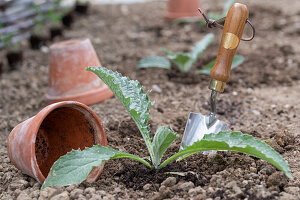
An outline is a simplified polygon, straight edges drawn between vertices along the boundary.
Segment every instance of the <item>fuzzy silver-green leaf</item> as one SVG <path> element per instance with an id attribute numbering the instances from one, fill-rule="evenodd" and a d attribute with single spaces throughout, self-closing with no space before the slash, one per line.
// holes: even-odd
<path id="1" fill-rule="evenodd" d="M 159 165 L 162 157 L 163 155 L 169 147 L 173 142 L 173 141 L 179 137 L 179 136 L 168 128 L 169 127 L 161 126 L 163 127 L 159 127 L 156 132 L 152 143 L 153 145 L 154 157 L 155 155 L 154 163 L 153 163 L 156 169 Z"/>
<path id="2" fill-rule="evenodd" d="M 130 158 L 141 162 L 149 167 L 152 167 L 148 162 L 143 159 L 131 154 L 121 152 L 110 147 L 106 147 L 99 145 L 94 145 L 93 147 L 83 150 L 77 149 L 79 150 L 73 150 L 62 156 L 55 162 L 51 168 L 48 176 L 43 184 L 42 189 L 46 187 L 53 186 L 65 186 L 70 185 L 74 183 L 78 183 L 79 184 L 85 180 L 94 167 L 101 165 L 105 161 L 112 159 L 121 158 Z"/>
<path id="3" fill-rule="evenodd" d="M 190 53 L 191 57 L 196 61 L 202 53 L 206 50 L 213 40 L 214 36 L 214 34 L 210 33 L 208 34 L 201 40 L 196 43 L 193 47 Z"/>
<path id="4" fill-rule="evenodd" d="M 151 56 L 140 60 L 137 65 L 138 70 L 139 69 L 144 68 L 150 68 L 154 67 L 157 68 L 170 69 L 171 67 L 170 61 L 167 58 L 159 56 Z"/>
<path id="5" fill-rule="evenodd" d="M 287 177 L 291 178 L 291 172 L 287 162 L 282 156 L 271 147 L 262 141 L 255 139 L 253 136 L 241 133 L 242 132 L 230 132 L 224 131 L 217 134 L 211 133 L 213 134 L 206 134 L 201 141 L 198 141 L 175 154 L 160 165 L 160 169 L 169 163 L 183 156 L 186 157 L 185 155 L 190 155 L 201 152 L 205 151 L 214 150 L 224 150 L 235 151 L 247 154 L 264 160 L 270 163 L 285 173 Z"/>
<path id="6" fill-rule="evenodd" d="M 148 97 L 149 91 L 146 93 L 144 93 L 143 89 L 138 81 L 131 80 L 127 77 L 123 77 L 120 73 L 112 71 L 106 68 L 102 67 L 90 67 L 86 69 L 95 73 L 111 90 L 115 95 L 121 102 L 134 120 L 141 133 L 144 140 L 148 149 L 150 156 L 153 161 L 154 157 L 153 149 L 151 141 L 149 128 L 147 122 L 150 118 L 149 114 L 149 110 L 153 102 L 150 101 Z"/>
<path id="7" fill-rule="evenodd" d="M 208 34 L 201 40 L 196 43 L 192 48 L 190 52 L 186 53 L 175 53 L 171 51 L 164 49 L 163 50 L 163 51 L 167 56 L 175 65 L 180 71 L 181 72 L 185 73 L 189 71 L 200 56 L 211 43 L 213 40 L 214 36 L 211 32 L 210 34 Z"/>

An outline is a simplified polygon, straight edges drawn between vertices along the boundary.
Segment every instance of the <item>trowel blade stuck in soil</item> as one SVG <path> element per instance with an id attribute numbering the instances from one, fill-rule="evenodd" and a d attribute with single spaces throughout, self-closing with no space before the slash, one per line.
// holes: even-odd
<path id="1" fill-rule="evenodd" d="M 217 133 L 221 131 L 225 131 L 227 129 L 228 125 L 228 124 L 224 122 L 217 119 L 216 120 L 212 125 L 208 126 L 209 122 L 209 116 L 205 116 L 197 113 L 190 113 L 187 122 L 181 144 L 181 149 L 183 149 L 188 146 L 192 145 L 194 142 L 199 141 L 203 138 L 205 134 L 213 133 Z"/>

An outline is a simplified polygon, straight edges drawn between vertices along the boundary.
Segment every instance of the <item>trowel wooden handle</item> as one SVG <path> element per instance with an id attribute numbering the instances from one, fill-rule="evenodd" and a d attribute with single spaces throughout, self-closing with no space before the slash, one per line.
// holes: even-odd
<path id="1" fill-rule="evenodd" d="M 241 38 L 243 34 L 247 18 L 248 18 L 248 10 L 245 4 L 236 3 L 231 6 L 228 12 L 225 22 L 221 43 L 216 61 L 214 65 L 210 75 L 212 79 L 210 86 L 210 88 L 219 92 L 223 92 L 227 81 L 229 80 L 231 69 L 232 62 L 238 46 Z"/>

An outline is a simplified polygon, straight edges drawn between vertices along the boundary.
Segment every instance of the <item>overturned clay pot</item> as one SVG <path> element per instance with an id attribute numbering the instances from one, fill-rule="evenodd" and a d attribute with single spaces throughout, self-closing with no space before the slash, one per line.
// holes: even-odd
<path id="1" fill-rule="evenodd" d="M 46 107 L 33 117 L 17 125 L 12 131 L 9 136 L 7 145 L 9 158 L 14 165 L 24 173 L 36 179 L 38 182 L 43 183 L 49 172 L 54 162 L 61 156 L 74 149 L 85 149 L 86 147 L 90 147 L 96 144 L 107 145 L 106 134 L 99 118 L 94 111 L 82 103 L 70 101 L 66 101 L 53 104 Z M 88 177 L 86 181 L 90 182 L 94 182 L 98 177 L 102 171 L 104 163 L 101 166 L 95 167 Z"/>
<path id="2" fill-rule="evenodd" d="M 89 39 L 80 39 L 76 40 L 70 40 L 54 44 L 50 48 L 50 56 L 49 79 L 49 88 L 46 97 L 50 104 L 61 101 L 78 101 L 88 105 L 97 103 L 113 96 L 113 94 L 109 88 L 93 73 L 85 70 L 88 66 L 101 66 L 96 53 Z"/>
<path id="3" fill-rule="evenodd" d="M 200 0 L 169 0 L 167 5 L 167 9 L 165 14 L 165 18 L 168 20 L 172 20 L 184 18 L 198 17 L 200 18 L 201 16 L 198 10 L 198 8 L 201 8 Z"/>

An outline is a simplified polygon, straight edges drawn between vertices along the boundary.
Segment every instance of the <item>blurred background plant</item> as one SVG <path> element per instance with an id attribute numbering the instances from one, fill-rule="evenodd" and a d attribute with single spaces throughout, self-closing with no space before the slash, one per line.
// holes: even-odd
<path id="1" fill-rule="evenodd" d="M 193 65 L 203 53 L 211 43 L 213 41 L 214 35 L 211 33 L 206 35 L 203 39 L 197 42 L 192 48 L 190 52 L 186 53 L 175 53 L 169 50 L 164 49 L 162 50 L 167 56 L 167 58 L 163 57 L 155 56 L 148 57 L 144 59 L 140 60 L 137 66 L 138 69 L 152 67 L 170 69 L 171 67 L 170 60 L 174 65 L 180 72 L 185 73 L 189 72 Z"/>
<path id="2" fill-rule="evenodd" d="M 5 34 L 1 34 L 0 36 L 0 40 L 4 45 L 7 51 L 6 54 L 7 61 L 9 65 L 10 69 L 10 70 L 14 70 L 20 68 L 22 64 L 23 58 L 23 53 L 21 49 L 20 50 L 20 45 L 19 41 L 14 40 L 15 33 L 9 33 Z"/>

